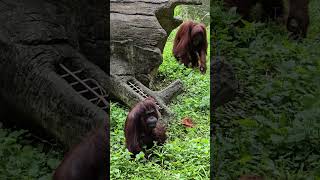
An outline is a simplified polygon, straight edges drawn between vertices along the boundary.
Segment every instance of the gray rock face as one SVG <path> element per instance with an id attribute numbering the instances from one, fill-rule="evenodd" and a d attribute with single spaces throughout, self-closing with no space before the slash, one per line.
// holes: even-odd
<path id="1" fill-rule="evenodd" d="M 180 25 L 182 21 L 173 17 L 174 8 L 180 4 L 201 4 L 201 1 L 197 0 L 141 0 L 137 1 L 131 0 L 111 0 L 111 25 L 111 74 L 122 76 L 132 75 L 145 85 L 148 86 L 150 81 L 152 81 L 156 73 L 158 68 L 162 62 L 162 53 L 168 36 L 172 30 Z"/>

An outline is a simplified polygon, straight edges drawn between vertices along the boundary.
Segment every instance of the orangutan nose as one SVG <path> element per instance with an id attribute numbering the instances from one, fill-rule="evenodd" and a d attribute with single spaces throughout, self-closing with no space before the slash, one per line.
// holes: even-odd
<path id="1" fill-rule="evenodd" d="M 147 124 L 149 128 L 153 128 L 157 126 L 156 125 L 158 119 L 156 117 L 152 116 L 147 119 Z"/>

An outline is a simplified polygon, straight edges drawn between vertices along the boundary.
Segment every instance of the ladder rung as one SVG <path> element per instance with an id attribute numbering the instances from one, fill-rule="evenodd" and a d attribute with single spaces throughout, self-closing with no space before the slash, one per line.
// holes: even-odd
<path id="1" fill-rule="evenodd" d="M 108 97 L 107 93 L 106 95 L 101 95 L 100 97 L 96 97 L 88 100 L 91 102 L 95 101 L 101 98 L 107 98 Z"/>
<path id="2" fill-rule="evenodd" d="M 81 94 L 89 91 L 89 89 L 86 89 L 78 92 Z M 99 89 L 99 87 L 95 87 L 90 89 L 93 89 L 91 90 Z"/>
<path id="3" fill-rule="evenodd" d="M 95 101 L 99 99 L 99 97 L 97 97 L 95 98 L 89 99 L 90 103 L 91 102 Z"/>
<path id="4" fill-rule="evenodd" d="M 78 70 L 71 73 L 76 74 L 82 72 L 82 70 Z M 65 74 L 61 75 L 62 78 L 66 77 L 70 75 L 68 72 L 67 74 Z"/>
<path id="5" fill-rule="evenodd" d="M 75 83 L 70 83 L 71 86 L 73 86 L 77 84 L 79 84 L 79 82 L 73 82 Z"/>
<path id="6" fill-rule="evenodd" d="M 71 74 L 64 74 L 60 76 L 63 78 L 69 76 Z"/>
<path id="7" fill-rule="evenodd" d="M 75 82 L 69 84 L 72 86 L 73 86 L 80 83 L 79 81 Z M 83 79 L 85 80 L 81 80 L 84 82 L 91 80 L 89 79 Z"/>
<path id="8" fill-rule="evenodd" d="M 81 69 L 73 72 L 72 73 L 76 74 L 82 72 L 84 70 Z"/>
<path id="9" fill-rule="evenodd" d="M 129 87 L 130 87 L 136 92 L 140 95 L 145 98 L 148 98 L 149 97 L 148 94 L 147 94 L 138 86 L 137 86 L 133 83 L 129 81 L 128 82 Z M 158 104 L 157 100 L 155 103 L 159 109 L 164 109 Z"/>

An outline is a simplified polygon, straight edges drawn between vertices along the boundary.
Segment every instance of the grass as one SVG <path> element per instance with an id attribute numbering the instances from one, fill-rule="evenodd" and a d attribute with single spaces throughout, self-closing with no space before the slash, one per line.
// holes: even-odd
<path id="1" fill-rule="evenodd" d="M 52 180 L 52 173 L 59 163 L 62 156 L 60 151 L 56 151 L 53 149 L 47 149 L 48 145 L 46 144 L 35 141 L 35 140 L 28 131 L 24 130 L 20 130 L 6 129 L 1 128 L 0 131 L 0 179 L 4 180 L 8 179 L 13 180 L 27 180 L 31 179 L 48 180 Z"/>
<path id="2" fill-rule="evenodd" d="M 173 41 L 176 31 L 173 31 L 169 37 L 163 53 L 163 64 L 160 66 L 155 89 L 158 89 L 177 79 L 181 79 L 185 87 L 185 91 L 175 99 L 168 107 L 176 114 L 170 121 L 167 134 L 169 138 L 163 147 L 156 146 L 149 151 L 153 154 L 149 160 L 145 159 L 143 153 L 137 155 L 135 159 L 131 159 L 129 153 L 125 147 L 125 142 L 123 129 L 127 114 L 129 109 L 122 107 L 116 103 L 111 103 L 111 179 L 157 179 L 161 180 L 192 179 L 209 179 L 210 156 L 209 129 L 210 125 L 209 110 L 210 105 L 209 102 L 209 69 L 205 75 L 200 74 L 199 70 L 187 68 L 177 62 L 172 55 L 172 49 Z M 181 125 L 181 119 L 185 117 L 190 117 L 196 125 L 194 128 L 186 128 Z M 207 65 L 209 65 L 209 60 L 210 54 L 207 55 Z"/>
<path id="3" fill-rule="evenodd" d="M 218 108 L 215 113 L 215 124 L 217 132 L 214 138 L 212 163 L 216 179 L 237 179 L 240 175 L 249 174 L 258 174 L 270 179 L 320 179 L 320 75 L 320 24 L 320 2 L 316 0 L 310 0 L 310 12 L 311 22 L 307 38 L 299 42 L 288 39 L 288 34 L 284 26 L 275 22 L 263 23 L 253 23 L 245 22 L 245 27 L 235 27 L 231 25 L 241 17 L 230 12 L 224 12 L 220 1 L 215 1 L 211 7 L 211 18 L 217 33 L 220 53 L 234 66 L 236 75 L 241 87 L 235 100 L 222 107 Z"/>

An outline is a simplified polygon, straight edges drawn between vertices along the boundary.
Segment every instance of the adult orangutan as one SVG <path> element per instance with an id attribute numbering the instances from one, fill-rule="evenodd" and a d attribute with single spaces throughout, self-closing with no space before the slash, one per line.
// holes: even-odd
<path id="1" fill-rule="evenodd" d="M 165 127 L 159 122 L 160 114 L 153 98 L 150 97 L 136 104 L 134 108 L 129 112 L 125 125 L 125 132 L 126 146 L 129 151 L 135 155 L 142 151 L 143 144 L 150 148 L 153 146 L 153 141 L 155 141 L 159 144 L 163 144 L 167 138 L 165 133 L 166 131 Z"/>
<path id="2" fill-rule="evenodd" d="M 108 164 L 109 160 L 109 135 L 107 123 L 110 121 L 105 119 L 104 126 L 91 132 L 81 143 L 77 145 L 68 152 L 65 156 L 63 160 L 56 170 L 53 176 L 53 180 L 90 180 L 88 179 L 97 180 L 105 180 L 109 175 L 109 168 Z"/>
<path id="3" fill-rule="evenodd" d="M 192 67 L 199 67 L 201 73 L 205 73 L 206 71 L 206 57 L 208 44 L 207 41 L 206 29 L 204 24 L 198 23 L 191 21 L 187 21 L 182 24 L 177 32 L 174 40 L 173 49 L 173 53 L 176 59 L 183 63 L 184 65 L 188 67 L 190 62 Z"/>
<path id="4" fill-rule="evenodd" d="M 308 6 L 309 4 L 309 0 L 290 0 L 289 3 L 290 4 L 289 11 L 287 19 L 286 24 L 288 31 L 292 32 L 295 37 L 293 38 L 296 38 L 300 36 L 304 38 L 307 36 L 307 32 L 310 21 L 309 14 L 309 10 Z"/>
<path id="5" fill-rule="evenodd" d="M 252 8 L 258 3 L 261 4 L 262 10 L 262 14 L 264 20 L 268 18 L 273 19 L 281 17 L 285 19 L 288 31 L 292 33 L 291 36 L 296 39 L 299 37 L 306 37 L 309 24 L 309 10 L 308 8 L 309 0 L 224 0 L 224 6 L 228 8 L 237 7 L 237 12 L 242 15 L 245 20 L 250 20 L 250 16 Z"/>

